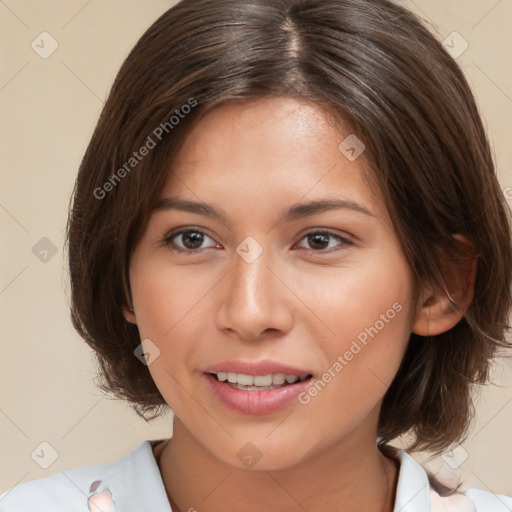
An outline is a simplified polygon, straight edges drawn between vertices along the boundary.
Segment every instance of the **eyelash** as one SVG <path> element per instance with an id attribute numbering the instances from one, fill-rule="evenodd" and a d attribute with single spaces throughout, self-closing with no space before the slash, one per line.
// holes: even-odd
<path id="1" fill-rule="evenodd" d="M 161 241 L 162 245 L 166 246 L 168 249 L 180 254 L 193 255 L 200 253 L 205 249 L 186 250 L 180 249 L 173 245 L 173 239 L 181 235 L 189 233 L 198 233 L 211 239 L 207 233 L 199 229 L 189 228 L 184 229 L 182 228 L 166 235 Z M 341 242 L 342 245 L 347 246 L 354 245 L 351 241 L 327 230 L 313 230 L 304 234 L 300 240 L 301 241 L 307 237 L 314 234 L 321 234 L 325 236 L 334 238 Z M 317 250 L 311 249 L 306 249 L 318 254 L 328 254 L 334 252 L 332 248 L 328 250 L 321 249 Z"/>

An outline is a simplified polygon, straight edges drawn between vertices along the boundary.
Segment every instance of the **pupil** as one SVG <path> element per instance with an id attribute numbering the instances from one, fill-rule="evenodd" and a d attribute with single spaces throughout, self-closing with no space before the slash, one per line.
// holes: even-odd
<path id="1" fill-rule="evenodd" d="M 309 242 L 314 249 L 315 245 L 316 244 L 320 244 L 321 248 L 323 248 L 328 245 L 328 237 L 324 234 L 313 234 L 309 235 Z"/>
<path id="2" fill-rule="evenodd" d="M 183 241 L 185 246 L 190 249 L 195 249 L 199 247 L 202 243 L 203 239 L 203 235 L 201 233 L 195 232 L 188 232 L 184 234 L 184 239 Z M 188 240 L 192 240 L 192 243 L 187 243 Z"/>

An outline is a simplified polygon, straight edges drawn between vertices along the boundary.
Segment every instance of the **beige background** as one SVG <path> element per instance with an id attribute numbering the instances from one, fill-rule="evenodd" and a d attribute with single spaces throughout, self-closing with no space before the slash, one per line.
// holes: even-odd
<path id="1" fill-rule="evenodd" d="M 68 289 L 62 246 L 68 203 L 77 169 L 107 94 L 121 62 L 143 31 L 174 2 L 160 1 L 26 1 L 0 0 L 0 70 L 1 152 L 0 227 L 1 233 L 0 310 L 1 353 L 0 364 L 0 492 L 14 485 L 80 465 L 105 463 L 119 458 L 143 440 L 169 437 L 170 417 L 145 424 L 123 403 L 104 397 L 94 385 L 95 364 L 90 350 L 72 329 L 67 309 Z M 512 134 L 512 0 L 419 0 L 402 2 L 425 19 L 441 41 L 456 30 L 469 44 L 468 49 L 458 58 L 474 88 L 495 149 L 501 183 L 512 203 L 512 157 L 510 141 Z M 464 479 L 465 487 L 472 486 L 512 495 L 512 443 L 509 436 L 512 425 L 512 363 L 503 361 L 494 385 L 483 388 L 477 410 L 478 419 L 468 441 L 449 458 L 431 461 L 433 472 Z M 30 45 L 45 30 L 58 42 L 58 49 L 45 60 Z M 40 454 L 42 441 L 52 445 L 57 459 L 45 470 L 30 457 L 34 451 Z M 461 467 L 452 472 L 449 465 Z"/>

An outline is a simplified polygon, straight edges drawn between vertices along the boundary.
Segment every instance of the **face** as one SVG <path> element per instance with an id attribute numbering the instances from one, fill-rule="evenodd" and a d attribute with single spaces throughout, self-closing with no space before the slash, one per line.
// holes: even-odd
<path id="1" fill-rule="evenodd" d="M 257 469 L 286 468 L 326 451 L 358 443 L 375 446 L 378 415 L 383 396 L 399 368 L 414 321 L 413 278 L 380 194 L 370 189 L 363 178 L 365 152 L 354 161 L 352 153 L 338 149 L 351 131 L 334 126 L 318 106 L 289 98 L 259 100 L 253 103 L 224 104 L 207 114 L 193 129 L 175 159 L 158 204 L 131 259 L 130 276 L 134 313 L 125 312 L 126 319 L 137 323 L 146 352 L 152 353 L 149 369 L 158 388 L 176 416 L 176 421 L 202 449 L 231 466 L 247 467 L 248 457 L 261 457 Z"/>

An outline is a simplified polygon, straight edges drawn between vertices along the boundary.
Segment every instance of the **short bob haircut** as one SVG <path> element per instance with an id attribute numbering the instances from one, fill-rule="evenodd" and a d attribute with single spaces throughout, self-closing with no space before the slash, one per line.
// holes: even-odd
<path id="1" fill-rule="evenodd" d="M 254 101 L 266 97 L 294 97 L 316 104 L 340 123 L 340 141 L 352 132 L 366 145 L 366 177 L 382 194 L 418 288 L 426 282 L 449 295 L 441 273 L 448 257 L 478 258 L 474 300 L 456 326 L 442 334 L 426 338 L 412 333 L 400 368 L 384 398 L 379 421 L 378 441 L 381 449 L 398 436 L 408 434 L 412 439 L 409 450 L 427 449 L 437 453 L 466 437 L 473 414 L 473 384 L 488 381 L 492 360 L 511 344 L 506 339 L 511 301 L 512 255 L 510 211 L 496 177 L 492 153 L 472 92 L 459 66 L 414 14 L 389 0 L 183 0 L 164 13 L 140 38 L 119 71 L 80 166 L 69 214 L 67 236 L 71 286 L 71 314 L 73 325 L 98 356 L 101 389 L 129 402 L 136 412 L 148 422 L 168 408 L 148 370 L 133 353 L 141 342 L 137 326 L 125 321 L 122 308 L 131 304 L 129 263 L 172 166 L 173 158 L 187 134 L 205 113 L 227 101 Z M 474 246 L 474 252 L 451 236 L 456 233 L 464 234 Z"/>

